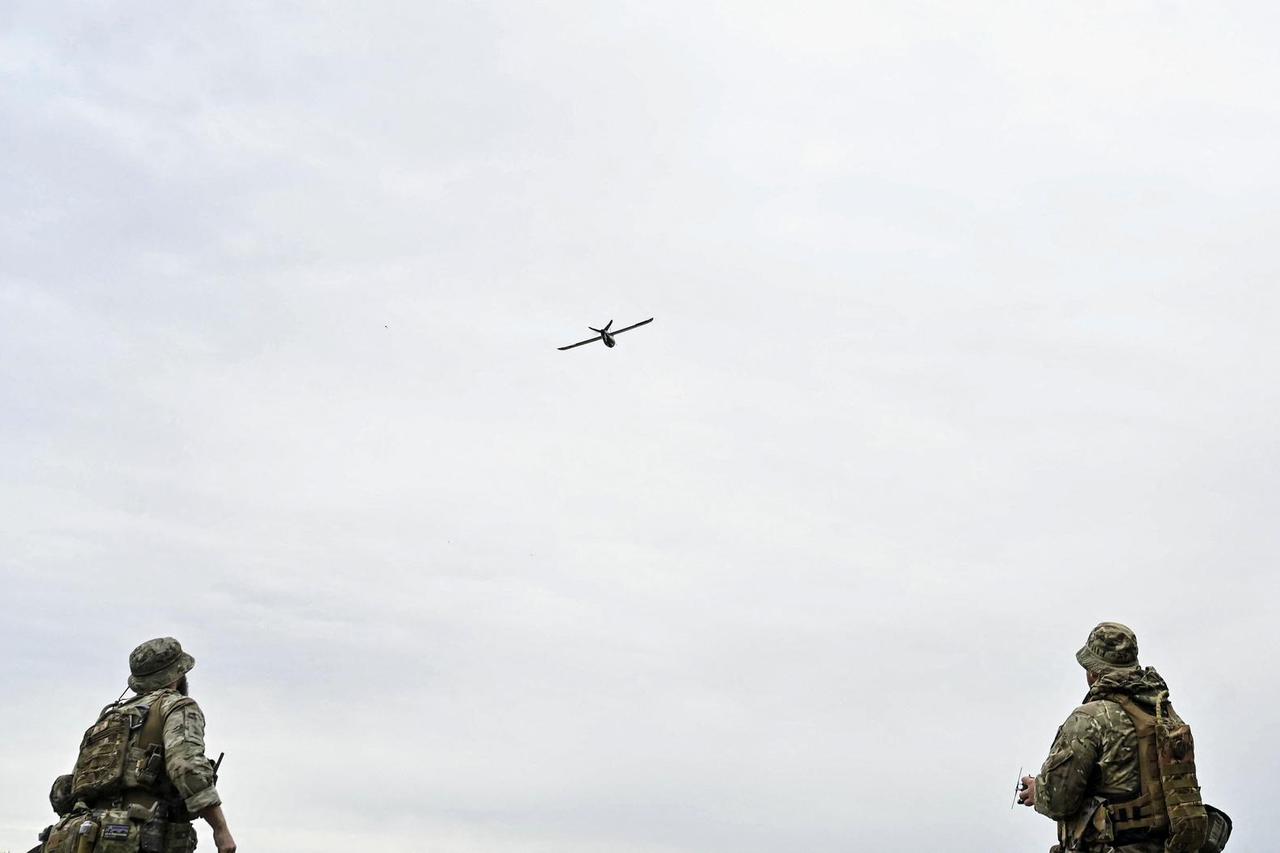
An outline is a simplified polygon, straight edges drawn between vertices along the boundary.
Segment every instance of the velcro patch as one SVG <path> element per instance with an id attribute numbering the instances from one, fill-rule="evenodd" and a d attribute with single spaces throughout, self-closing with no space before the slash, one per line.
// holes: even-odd
<path id="1" fill-rule="evenodd" d="M 130 826 L 127 824 L 109 824 L 104 827 L 102 834 L 104 838 L 116 839 L 121 838 L 129 838 Z"/>

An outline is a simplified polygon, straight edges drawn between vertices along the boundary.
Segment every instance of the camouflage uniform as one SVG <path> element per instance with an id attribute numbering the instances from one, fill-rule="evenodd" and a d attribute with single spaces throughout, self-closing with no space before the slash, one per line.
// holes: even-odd
<path id="1" fill-rule="evenodd" d="M 50 795 L 51 804 L 63 820 L 45 831 L 42 851 L 60 853 L 75 846 L 72 836 L 87 819 L 102 825 L 104 835 L 95 846 L 125 853 L 138 850 L 165 853 L 189 853 L 195 849 L 196 836 L 190 822 L 201 811 L 221 804 L 212 763 L 205 756 L 203 714 L 196 702 L 172 687 L 194 666 L 194 661 L 173 638 L 159 638 L 139 645 L 130 656 L 130 686 L 137 696 L 107 705 L 84 739 L 74 774 L 56 779 Z M 137 770 L 128 770 L 122 779 L 101 787 L 85 781 L 98 769 L 92 765 L 94 737 L 122 715 L 140 722 L 130 729 L 128 750 L 107 751 L 108 765 L 119 766 L 111 756 L 118 755 L 128 768 L 136 767 L 148 735 L 164 760 L 155 759 L 155 776 L 144 783 Z M 119 842 L 107 843 L 109 830 L 119 834 Z M 141 743 L 135 732 L 143 729 Z"/>
<path id="2" fill-rule="evenodd" d="M 123 709 L 148 704 L 151 713 L 160 713 L 164 718 L 163 736 L 165 774 L 181 797 L 187 813 L 194 816 L 209 806 L 222 804 L 215 786 L 212 764 L 205 755 L 204 733 L 205 721 L 202 711 L 193 700 L 184 697 L 177 691 L 166 687 L 136 697 L 117 707 Z"/>
<path id="3" fill-rule="evenodd" d="M 1139 793 L 1138 737 L 1131 717 L 1108 695 L 1125 694 L 1143 707 L 1154 707 L 1158 695 L 1168 689 L 1156 670 L 1138 666 L 1136 637 L 1130 629 L 1117 623 L 1102 623 L 1092 631 L 1085 646 L 1077 654 L 1077 660 L 1086 670 L 1099 676 L 1084 698 L 1084 704 L 1074 710 L 1059 729 L 1036 781 L 1034 809 L 1058 822 L 1060 843 L 1054 850 L 1071 849 L 1064 840 L 1067 835 L 1085 840 L 1073 849 L 1093 853 L 1162 853 L 1165 845 L 1161 838 L 1114 846 L 1107 840 L 1099 840 L 1096 823 L 1090 828 L 1102 803 L 1126 801 Z"/>

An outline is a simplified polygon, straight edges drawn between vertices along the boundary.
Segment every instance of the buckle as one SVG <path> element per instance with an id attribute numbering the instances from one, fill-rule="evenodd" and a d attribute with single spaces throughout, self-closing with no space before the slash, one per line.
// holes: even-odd
<path id="1" fill-rule="evenodd" d="M 145 705 L 137 706 L 129 712 L 129 732 L 137 731 L 142 728 L 149 711 L 149 706 Z M 138 712 L 135 716 L 134 710 Z"/>

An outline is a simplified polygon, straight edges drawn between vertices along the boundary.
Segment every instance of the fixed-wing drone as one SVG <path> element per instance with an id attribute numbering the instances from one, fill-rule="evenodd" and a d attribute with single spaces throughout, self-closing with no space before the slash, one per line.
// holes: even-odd
<path id="1" fill-rule="evenodd" d="M 611 332 L 612 320 L 604 327 L 600 329 L 588 327 L 591 331 L 598 333 L 596 337 L 558 348 L 562 351 L 594 342 L 601 339 L 609 349 L 616 345 L 615 336 L 622 333 L 649 323 L 655 318 L 651 318 Z"/>

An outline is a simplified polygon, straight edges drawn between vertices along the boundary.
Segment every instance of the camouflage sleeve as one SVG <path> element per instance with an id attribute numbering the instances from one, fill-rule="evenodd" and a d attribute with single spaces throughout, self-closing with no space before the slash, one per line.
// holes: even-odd
<path id="1" fill-rule="evenodd" d="M 1066 819 L 1078 813 L 1085 803 L 1088 785 L 1102 747 L 1101 730 L 1095 718 L 1083 709 L 1077 709 L 1068 718 L 1059 730 L 1048 756 L 1036 778 L 1036 795 L 1035 810 L 1055 820 Z"/>
<path id="2" fill-rule="evenodd" d="M 210 806 L 222 804 L 214 783 L 212 763 L 205 757 L 203 712 L 191 701 L 172 711 L 165 717 L 164 732 L 165 764 L 168 775 L 185 801 L 187 809 L 192 815 Z"/>

